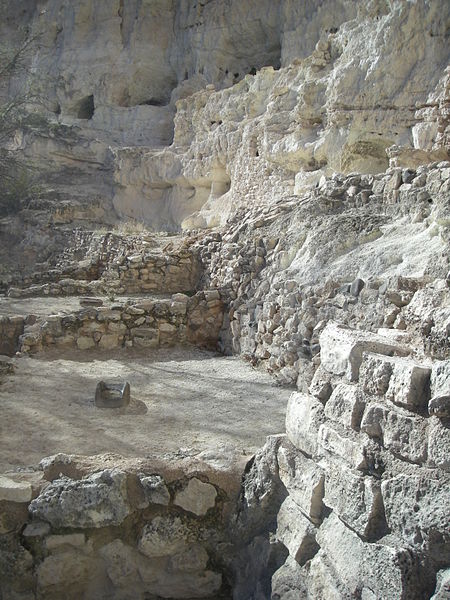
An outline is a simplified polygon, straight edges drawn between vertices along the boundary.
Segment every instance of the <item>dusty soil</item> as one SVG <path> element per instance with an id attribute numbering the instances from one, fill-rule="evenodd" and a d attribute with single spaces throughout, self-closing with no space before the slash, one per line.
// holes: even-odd
<path id="1" fill-rule="evenodd" d="M 108 353 L 98 351 L 45 354 L 33 358 L 25 357 L 15 360 L 16 372 L 7 378 L 0 387 L 0 472 L 35 465 L 44 457 L 57 453 L 89 455 L 112 453 L 128 458 L 167 459 L 173 457 L 232 451 L 242 455 L 249 455 L 262 446 L 267 435 L 284 431 L 285 406 L 291 390 L 275 387 L 269 375 L 257 371 L 238 358 L 226 357 L 192 348 L 161 349 L 152 353 L 123 349 Z M 132 399 L 129 407 L 120 409 L 102 409 L 95 407 L 93 399 L 97 382 L 102 379 L 109 381 L 130 381 Z"/>

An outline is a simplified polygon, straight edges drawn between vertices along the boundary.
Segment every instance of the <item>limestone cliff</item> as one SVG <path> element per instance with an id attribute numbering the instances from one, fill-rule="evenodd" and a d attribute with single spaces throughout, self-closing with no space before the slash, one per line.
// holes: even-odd
<path id="1" fill-rule="evenodd" d="M 449 4 L 438 0 L 99 0 L 12 0 L 6 3 L 0 35 L 12 45 L 25 35 L 36 38 L 27 73 L 12 77 L 2 99 L 33 82 L 43 99 L 33 125 L 17 132 L 9 147 L 36 165 L 45 193 L 0 221 L 1 290 L 11 299 L 112 295 L 114 305 L 84 307 L 66 314 L 7 316 L 0 320 L 3 353 L 42 356 L 45 351 L 139 349 L 182 344 L 211 347 L 241 357 L 292 390 L 286 413 L 286 432 L 279 432 L 243 467 L 231 485 L 215 467 L 192 463 L 187 473 L 128 462 L 108 455 L 107 466 L 90 458 L 60 454 L 41 463 L 45 480 L 31 486 L 24 474 L 0 483 L 0 579 L 0 596 L 6 600 L 57 598 L 233 598 L 237 600 L 387 600 L 393 598 L 443 600 L 450 597 L 449 463 L 450 373 L 450 129 Z M 172 295 L 149 302 L 140 296 L 152 293 Z M 132 234 L 116 226 L 132 219 Z"/>

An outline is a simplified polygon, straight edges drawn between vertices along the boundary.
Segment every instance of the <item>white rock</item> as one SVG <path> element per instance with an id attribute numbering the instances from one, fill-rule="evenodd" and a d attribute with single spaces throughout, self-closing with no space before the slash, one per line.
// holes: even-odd
<path id="1" fill-rule="evenodd" d="M 59 528 L 65 527 L 84 528 L 102 527 L 110 525 L 119 525 L 131 511 L 127 495 L 126 474 L 116 469 L 99 472 L 80 480 L 73 480 L 66 477 L 54 480 L 50 485 L 46 487 L 36 499 L 31 502 L 29 509 L 32 516 L 48 522 L 54 527 Z"/>
<path id="2" fill-rule="evenodd" d="M 11 502 L 24 503 L 30 502 L 32 498 L 32 487 L 28 482 L 16 481 L 4 475 L 0 475 L 0 500 L 3 500 Z"/>
<path id="3" fill-rule="evenodd" d="M 279 476 L 292 498 L 307 516 L 316 524 L 320 522 L 322 516 L 325 474 L 322 468 L 315 462 L 305 457 L 304 455 L 288 442 L 284 441 L 280 445 L 277 456 L 279 468 Z"/>
<path id="4" fill-rule="evenodd" d="M 194 477 L 190 479 L 186 487 L 175 495 L 174 503 L 182 508 L 199 516 L 205 515 L 209 509 L 214 507 L 217 494 L 215 487 L 209 483 L 205 483 Z"/>

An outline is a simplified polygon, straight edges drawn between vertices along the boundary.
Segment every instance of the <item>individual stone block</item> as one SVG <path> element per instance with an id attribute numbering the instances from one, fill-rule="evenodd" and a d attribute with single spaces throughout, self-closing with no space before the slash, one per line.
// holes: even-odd
<path id="1" fill-rule="evenodd" d="M 351 431 L 341 432 L 337 427 L 331 427 L 328 423 L 320 426 L 318 434 L 318 443 L 321 449 L 325 450 L 332 455 L 338 456 L 342 458 L 353 467 L 359 470 L 365 470 L 368 466 L 366 451 L 366 440 L 361 436 Z"/>
<path id="2" fill-rule="evenodd" d="M 409 350 L 386 337 L 377 334 L 356 330 L 349 329 L 330 321 L 320 335 L 321 355 L 321 366 L 335 375 L 345 375 L 349 381 L 356 381 L 359 376 L 359 371 L 364 352 L 369 352 L 388 355 L 407 355 Z"/>
<path id="3" fill-rule="evenodd" d="M 437 417 L 430 417 L 428 420 L 428 466 L 440 468 L 450 473 L 450 428 L 442 423 Z"/>
<path id="4" fill-rule="evenodd" d="M 145 499 L 146 503 L 151 504 L 158 504 L 168 506 L 170 499 L 170 494 L 163 478 L 157 475 L 146 476 L 144 475 L 140 475 L 140 481 L 144 491 Z"/>
<path id="5" fill-rule="evenodd" d="M 393 359 L 385 356 L 376 354 L 364 353 L 360 370 L 359 382 L 364 392 L 371 395 L 384 396 L 388 388 L 393 369 Z"/>
<path id="6" fill-rule="evenodd" d="M 99 552 L 105 563 L 107 575 L 115 587 L 126 587 L 131 590 L 134 582 L 139 581 L 138 568 L 140 556 L 135 549 L 125 544 L 120 539 L 116 539 L 101 548 Z M 157 567 L 153 569 L 153 580 L 157 580 Z"/>
<path id="7" fill-rule="evenodd" d="M 448 525 L 450 521 L 450 505 L 448 501 L 450 490 L 450 477 L 446 474 L 440 473 L 435 470 L 425 469 L 417 469 L 417 474 L 403 473 L 382 482 L 381 488 L 387 523 L 392 532 L 411 544 L 427 542 L 431 558 L 436 561 L 437 565 L 444 567 L 450 563 L 450 531 Z"/>
<path id="8" fill-rule="evenodd" d="M 358 430 L 365 405 L 363 394 L 358 387 L 354 385 L 338 384 L 332 394 L 325 406 L 324 412 L 326 417 L 334 421 L 339 423 L 345 427 Z"/>
<path id="9" fill-rule="evenodd" d="M 289 554 L 302 566 L 315 555 L 319 548 L 315 538 L 317 530 L 315 526 L 304 515 L 298 506 L 291 497 L 287 497 L 281 506 L 277 516 L 277 524 L 276 537 L 289 550 Z"/>
<path id="10" fill-rule="evenodd" d="M 28 482 L 16 481 L 3 475 L 0 475 L 0 501 L 2 500 L 19 503 L 26 503 L 31 501 L 32 497 L 32 487 Z"/>
<path id="11" fill-rule="evenodd" d="M 190 544 L 184 548 L 178 553 L 171 557 L 169 563 L 168 570 L 175 572 L 194 572 L 202 571 L 206 569 L 209 558 L 208 554 L 204 548 L 199 544 Z"/>
<path id="12" fill-rule="evenodd" d="M 287 441 L 283 441 L 280 446 L 277 454 L 279 469 L 279 476 L 292 498 L 305 514 L 316 524 L 320 523 L 323 510 L 324 483 L 325 477 L 323 469 L 315 462 L 305 456 Z"/>
<path id="13" fill-rule="evenodd" d="M 347 595 L 343 594 L 339 597 L 364 597 L 359 595 L 360 589 L 367 588 L 373 593 L 372 598 L 392 598 L 394 592 L 395 598 L 404 599 L 426 597 L 426 587 L 427 583 L 420 572 L 419 561 L 414 557 L 411 548 L 380 543 L 369 544 L 364 542 L 335 515 L 334 511 L 324 522 L 317 532 L 317 540 L 322 550 L 325 554 L 337 577 L 344 585 L 347 591 Z"/>
<path id="14" fill-rule="evenodd" d="M 416 364 L 411 361 L 405 361 L 399 360 L 394 363 L 392 374 L 386 394 L 386 398 L 399 405 L 414 411 L 423 411 L 427 408 L 429 396 L 429 386 L 431 369 Z"/>
<path id="15" fill-rule="evenodd" d="M 397 407 L 373 402 L 368 405 L 364 413 L 361 423 L 361 430 L 379 441 L 385 448 L 390 450 L 395 455 L 405 460 L 416 463 L 422 463 L 426 460 L 427 448 L 426 420 L 421 417 L 415 416 Z"/>
<path id="16" fill-rule="evenodd" d="M 320 365 L 319 365 L 314 374 L 311 383 L 309 387 L 309 393 L 314 396 L 324 404 L 326 403 L 331 395 L 333 390 L 332 381 L 333 376 L 329 373 Z"/>
<path id="17" fill-rule="evenodd" d="M 130 401 L 130 386 L 128 382 L 114 383 L 101 381 L 97 384 L 95 396 L 95 405 L 100 408 L 117 408 L 129 405 Z"/>
<path id="18" fill-rule="evenodd" d="M 166 516 L 168 517 L 157 516 L 148 524 L 144 528 L 138 545 L 139 551 L 151 558 L 174 555 L 181 551 L 187 544 L 191 534 L 190 530 L 179 517 Z"/>
<path id="19" fill-rule="evenodd" d="M 190 479 L 188 485 L 175 495 L 174 503 L 182 508 L 199 516 L 205 515 L 209 509 L 214 507 L 217 494 L 215 487 L 209 483 L 205 483 L 194 477 L 195 478 Z"/>
<path id="20" fill-rule="evenodd" d="M 382 501 L 380 482 L 372 477 L 364 476 L 357 472 L 350 469 L 346 465 L 336 461 L 330 461 L 327 465 L 326 471 L 324 504 L 335 511 L 343 522 L 345 523 L 360 535 L 370 540 L 379 537 L 386 532 L 386 526 Z"/>
<path id="21" fill-rule="evenodd" d="M 286 414 L 286 430 L 288 438 L 294 446 L 310 455 L 315 455 L 317 448 L 317 436 L 319 428 L 325 417 L 322 404 L 313 397 L 299 392 L 293 392 L 289 399 Z"/>
<path id="22" fill-rule="evenodd" d="M 89 580 L 89 576 L 92 559 L 74 550 L 47 556 L 37 569 L 37 581 L 40 597 L 44 597 L 51 592 L 52 589 L 63 590 L 70 588 L 72 592 L 81 596 L 86 585 Z"/>
<path id="23" fill-rule="evenodd" d="M 428 405 L 429 413 L 441 418 L 446 418 L 450 417 L 450 361 L 441 361 L 434 364 L 432 369 L 430 386 L 431 390 L 431 398 Z"/>
<path id="24" fill-rule="evenodd" d="M 118 469 L 108 469 L 79 480 L 74 480 L 64 477 L 54 481 L 44 489 L 38 497 L 31 502 L 29 510 L 32 517 L 45 521 L 56 528 L 88 528 L 103 527 L 111 525 L 119 525 L 131 511 L 127 496 L 127 475 Z"/>

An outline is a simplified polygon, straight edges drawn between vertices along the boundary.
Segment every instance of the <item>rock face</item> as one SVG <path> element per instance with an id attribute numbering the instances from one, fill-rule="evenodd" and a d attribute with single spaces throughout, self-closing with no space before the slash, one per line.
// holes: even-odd
<path id="1" fill-rule="evenodd" d="M 47 192 L 0 221 L 0 289 L 11 299 L 82 295 L 80 310 L 56 315 L 0 316 L 0 354 L 31 353 L 123 349 L 190 344 L 238 354 L 293 389 L 287 406 L 285 433 L 275 432 L 239 475 L 240 497 L 231 497 L 204 473 L 177 473 L 166 479 L 160 472 L 109 468 L 81 474 L 64 455 L 58 463 L 64 473 L 32 485 L 22 471 L 0 477 L 0 596 L 6 600 L 77 598 L 232 598 L 236 600 L 361 599 L 442 600 L 449 597 L 450 541 L 450 344 L 450 170 L 448 4 L 437 0 L 393 1 L 208 0 L 31 0 L 3 5 L 0 38 L 13 46 L 26 34 L 35 39 L 28 71 L 15 74 L 0 91 L 2 101 L 38 80 L 45 101 L 30 127 L 14 132 L 8 147 L 35 165 Z M 135 222 L 106 233 L 98 228 L 129 219 Z M 14 367 L 4 360 L 8 375 Z"/>

